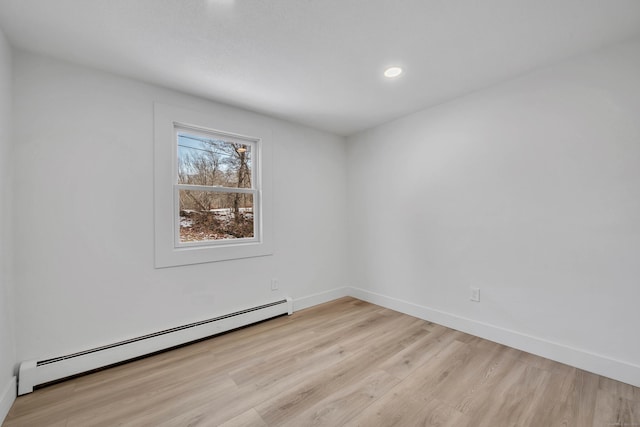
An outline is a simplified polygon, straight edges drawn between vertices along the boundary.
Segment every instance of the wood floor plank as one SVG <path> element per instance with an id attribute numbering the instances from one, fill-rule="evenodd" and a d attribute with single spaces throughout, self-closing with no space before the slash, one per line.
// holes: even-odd
<path id="1" fill-rule="evenodd" d="M 271 425 L 278 425 L 290 417 L 294 417 L 320 400 L 341 389 L 353 381 L 357 381 L 367 375 L 375 366 L 400 350 L 402 346 L 395 341 L 392 332 L 402 330 L 411 332 L 410 325 L 415 324 L 414 328 L 421 328 L 415 322 L 400 318 L 396 318 L 383 329 L 377 329 L 380 331 L 375 340 L 369 339 L 362 341 L 371 343 L 368 347 L 363 345 L 359 352 L 337 363 L 325 371 L 310 377 L 302 377 L 299 385 L 263 403 L 256 408 L 266 422 Z M 370 338 L 369 334 L 365 338 Z"/>
<path id="2" fill-rule="evenodd" d="M 438 398 L 448 403 L 462 413 L 468 414 L 473 412 L 475 408 L 482 405 L 484 400 L 491 397 L 490 391 L 494 389 L 496 382 L 500 380 L 505 373 L 509 371 L 515 362 L 515 359 L 510 357 L 505 347 L 496 344 L 491 346 L 475 347 L 471 350 L 471 357 L 468 362 L 455 377 L 450 379 L 449 383 L 454 382 L 464 386 L 460 388 L 451 387 L 438 391 Z"/>
<path id="3" fill-rule="evenodd" d="M 337 300 L 179 348 L 40 389 L 17 399 L 4 422 L 3 427 L 142 426 L 166 427 L 191 426 L 347 426 L 534 427 L 629 427 L 640 424 L 640 389 L 628 385 L 352 298 Z"/>
<path id="4" fill-rule="evenodd" d="M 477 427 L 493 427 L 497 425 L 514 426 L 532 426 L 530 418 L 535 412 L 537 404 L 541 398 L 544 387 L 550 376 L 548 372 L 529 366 L 524 363 L 516 363 L 503 377 L 496 385 L 496 393 L 488 396 L 483 407 L 477 408 L 473 413 L 469 413 L 470 418 L 476 421 L 472 426 Z"/>
<path id="5" fill-rule="evenodd" d="M 361 412 L 400 381 L 383 371 L 376 371 L 359 381 L 356 381 L 328 395 L 298 415 L 286 419 L 278 425 L 285 427 L 314 426 L 340 426 Z"/>
<path id="6" fill-rule="evenodd" d="M 595 409 L 597 398 L 599 379 L 598 375 L 578 369 L 576 373 L 576 380 L 571 397 L 573 404 L 572 410 L 575 421 L 573 426 L 577 427 L 586 426 L 592 426 L 595 415 Z M 566 426 L 572 426 L 570 423 Z"/>
<path id="7" fill-rule="evenodd" d="M 456 335 L 451 333 L 447 328 L 441 327 L 423 335 L 410 345 L 388 359 L 388 360 L 381 364 L 380 368 L 395 376 L 400 379 L 404 379 L 426 362 L 433 358 L 445 346 L 456 338 Z"/>
<path id="8" fill-rule="evenodd" d="M 253 408 L 220 425 L 220 427 L 264 427 L 268 426 L 256 411 Z"/>
<path id="9" fill-rule="evenodd" d="M 623 396 L 616 394 L 612 394 L 607 391 L 600 389 L 597 394 L 594 426 L 601 425 L 609 426 L 634 427 L 640 424 L 640 402 L 636 400 L 630 400 Z"/>
<path id="10" fill-rule="evenodd" d="M 466 416 L 438 399 L 432 399 L 427 402 L 415 398 L 406 394 L 391 392 L 376 401 L 361 413 L 353 417 L 345 426 L 352 427 L 359 427 L 382 426 L 389 427 L 400 426 L 456 427 L 469 424 L 470 420 Z"/>
<path id="11" fill-rule="evenodd" d="M 265 378 L 276 376 L 281 377 L 300 368 L 305 368 L 318 357 L 323 357 L 324 353 L 332 353 L 337 349 L 339 358 L 345 357 L 352 352 L 361 348 L 362 344 L 375 329 L 378 323 L 389 321 L 375 313 L 371 313 L 358 322 L 350 322 L 336 328 L 332 331 L 326 331 L 315 329 L 311 329 L 312 334 L 306 340 L 299 340 L 294 344 L 280 347 L 271 351 L 270 356 L 256 363 L 237 369 L 230 370 L 229 374 L 239 386 L 252 382 L 257 382 Z"/>

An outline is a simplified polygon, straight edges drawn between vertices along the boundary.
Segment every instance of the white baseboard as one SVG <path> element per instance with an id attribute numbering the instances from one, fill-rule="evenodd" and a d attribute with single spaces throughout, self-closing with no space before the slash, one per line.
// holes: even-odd
<path id="1" fill-rule="evenodd" d="M 362 289 L 350 287 L 348 295 L 371 303 L 429 321 L 514 348 L 616 380 L 640 387 L 640 366 L 591 352 L 493 325 L 477 321 L 376 293 Z"/>
<path id="2" fill-rule="evenodd" d="M 0 425 L 2 424 L 15 400 L 17 396 L 17 387 L 16 378 L 14 375 L 5 385 L 2 392 L 0 396 Z"/>
<path id="3" fill-rule="evenodd" d="M 299 310 L 328 302 L 337 299 L 348 296 L 350 296 L 350 292 L 351 288 L 347 287 L 343 287 L 341 288 L 337 288 L 327 291 L 310 295 L 305 297 L 299 298 L 294 300 L 293 303 L 294 312 Z"/>

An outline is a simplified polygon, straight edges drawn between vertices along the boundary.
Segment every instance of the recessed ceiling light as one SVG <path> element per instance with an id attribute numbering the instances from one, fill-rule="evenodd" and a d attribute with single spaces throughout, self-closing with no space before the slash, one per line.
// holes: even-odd
<path id="1" fill-rule="evenodd" d="M 394 78 L 398 76 L 403 72 L 402 68 L 395 66 L 387 68 L 384 72 L 384 76 L 388 78 Z"/>

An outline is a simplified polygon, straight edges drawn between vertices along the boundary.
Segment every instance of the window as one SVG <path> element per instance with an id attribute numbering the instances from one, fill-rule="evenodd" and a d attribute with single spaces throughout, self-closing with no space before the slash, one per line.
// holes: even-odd
<path id="1" fill-rule="evenodd" d="M 177 224 L 174 228 L 177 232 L 175 238 L 177 246 L 184 246 L 221 243 L 235 238 L 243 242 L 256 241 L 256 226 L 259 222 L 259 209 L 254 209 L 254 202 L 259 206 L 253 158 L 257 152 L 258 141 L 176 125 L 175 130 L 175 139 L 177 143 L 177 168 L 174 202 L 178 211 L 176 218 Z"/>
<path id="2" fill-rule="evenodd" d="M 164 267 L 266 255 L 271 253 L 269 198 L 270 192 L 268 130 L 249 127 L 236 121 L 181 109 L 156 103 L 154 111 L 155 129 L 154 165 L 155 169 L 155 267 Z"/>

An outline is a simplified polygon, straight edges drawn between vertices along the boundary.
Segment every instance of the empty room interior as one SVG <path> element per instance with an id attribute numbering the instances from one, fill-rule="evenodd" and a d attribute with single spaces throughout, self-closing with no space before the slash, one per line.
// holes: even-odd
<path id="1" fill-rule="evenodd" d="M 0 425 L 21 426 L 492 426 L 640 427 L 640 1 L 428 0 L 191 0 L 0 0 Z"/>

